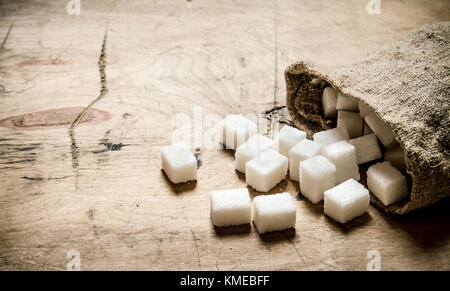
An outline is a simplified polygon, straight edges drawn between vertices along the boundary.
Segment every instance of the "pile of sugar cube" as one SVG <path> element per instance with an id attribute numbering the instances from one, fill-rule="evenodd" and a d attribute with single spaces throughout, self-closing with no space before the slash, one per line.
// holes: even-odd
<path id="1" fill-rule="evenodd" d="M 329 131 L 338 131 L 343 140 L 348 140 L 347 145 L 349 144 L 353 146 L 356 157 L 356 162 L 358 165 L 368 163 L 370 165 L 367 171 L 367 183 L 368 189 L 372 193 L 386 206 L 402 200 L 408 196 L 407 180 L 405 174 L 406 170 L 405 153 L 401 146 L 397 142 L 393 132 L 389 125 L 383 122 L 371 108 L 366 104 L 357 101 L 351 97 L 344 94 L 331 87 L 326 87 L 323 92 L 322 97 L 322 103 L 325 118 L 337 120 L 337 127 Z M 331 155 L 336 154 L 335 150 L 339 144 L 343 147 L 345 142 L 339 141 L 340 142 L 323 148 L 322 154 L 335 164 L 337 171 L 342 168 L 335 162 Z M 345 174 L 341 172 L 340 174 L 336 173 L 336 183 L 339 183 Z M 350 163 L 354 166 L 354 162 L 346 161 L 346 171 L 350 171 Z M 356 174 L 352 179 L 359 180 L 359 174 Z M 314 141 L 321 132 L 314 134 Z M 321 138 L 323 143 L 326 139 Z"/>
<path id="2" fill-rule="evenodd" d="M 338 120 L 336 128 L 315 133 L 310 140 L 305 132 L 293 127 L 285 125 L 274 139 L 257 133 L 257 125 L 241 115 L 228 115 L 220 124 L 222 132 L 220 138 L 224 148 L 235 150 L 235 170 L 244 174 L 246 182 L 250 187 L 259 192 L 269 192 L 289 175 L 290 179 L 299 183 L 301 193 L 312 203 L 324 202 L 324 214 L 341 223 L 345 223 L 366 212 L 370 202 L 369 190 L 385 205 L 389 205 L 407 197 L 408 190 L 405 174 L 405 155 L 400 145 L 396 143 L 392 130 L 366 105 L 358 102 L 328 86 L 323 92 L 322 101 L 325 117 Z M 259 233 L 274 231 L 295 227 L 296 207 L 294 200 L 289 193 L 256 196 L 252 202 L 247 188 L 211 191 L 211 217 L 213 225 L 220 227 L 247 224 L 253 221 Z M 169 180 L 175 183 L 181 183 L 197 179 L 196 159 L 184 141 L 161 148 L 161 165 Z M 360 182 L 359 164 L 372 163 L 367 172 L 367 189 Z"/>

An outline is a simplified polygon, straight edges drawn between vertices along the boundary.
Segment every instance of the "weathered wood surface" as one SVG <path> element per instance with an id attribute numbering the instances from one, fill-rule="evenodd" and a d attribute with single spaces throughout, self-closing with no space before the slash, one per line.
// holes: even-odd
<path id="1" fill-rule="evenodd" d="M 201 162 L 197 183 L 179 186 L 170 184 L 159 168 L 159 149 L 170 142 L 173 129 L 171 121 L 176 113 L 192 114 L 200 105 L 203 114 L 252 113 L 260 115 L 275 108 L 285 122 L 289 121 L 284 106 L 285 92 L 283 70 L 290 63 L 302 59 L 325 63 L 347 63 L 425 23 L 450 20 L 449 1 L 381 1 L 382 15 L 367 15 L 365 1 L 356 0 L 348 1 L 123 1 L 82 1 L 81 15 L 67 15 L 65 1 L 2 1 L 0 8 L 0 119 L 20 116 L 8 121 L 14 128 L 0 127 L 0 270 L 66 270 L 68 250 L 77 250 L 81 256 L 81 269 L 214 270 L 324 270 L 366 270 L 368 250 L 380 251 L 382 269 L 450 269 L 450 219 L 447 200 L 424 211 L 405 217 L 388 216 L 372 206 L 367 214 L 342 227 L 323 215 L 323 205 L 312 205 L 306 201 L 298 201 L 298 215 L 295 237 L 281 232 L 260 237 L 253 227 L 250 232 L 236 234 L 216 233 L 209 219 L 209 192 L 214 189 L 246 186 L 243 178 L 234 171 L 233 154 L 227 151 L 200 149 L 197 153 Z M 294 196 L 298 191 L 298 184 L 285 180 L 271 192 L 289 191 Z M 69 107 L 75 108 L 25 117 L 19 115 Z M 268 133 L 271 124 L 268 117 L 260 131 Z"/>

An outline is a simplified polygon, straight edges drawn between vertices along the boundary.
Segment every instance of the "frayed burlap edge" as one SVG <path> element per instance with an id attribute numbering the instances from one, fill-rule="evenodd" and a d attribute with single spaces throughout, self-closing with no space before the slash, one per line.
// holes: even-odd
<path id="1" fill-rule="evenodd" d="M 335 127 L 334 121 L 324 119 L 321 101 L 321 96 L 324 88 L 329 85 L 365 104 L 374 110 L 375 114 L 392 128 L 397 140 L 406 152 L 407 172 L 410 177 L 410 197 L 399 202 L 386 207 L 372 194 L 370 202 L 390 213 L 404 214 L 434 203 L 450 195 L 450 152 L 449 148 L 450 138 L 450 21 L 424 26 L 411 32 L 403 38 L 380 49 L 358 62 L 346 67 L 321 67 L 305 62 L 298 62 L 288 67 L 285 72 L 287 95 L 287 107 L 295 126 L 308 132 L 309 136 L 314 132 Z M 365 184 L 367 165 L 363 165 L 360 169 L 361 175 L 361 182 Z"/>

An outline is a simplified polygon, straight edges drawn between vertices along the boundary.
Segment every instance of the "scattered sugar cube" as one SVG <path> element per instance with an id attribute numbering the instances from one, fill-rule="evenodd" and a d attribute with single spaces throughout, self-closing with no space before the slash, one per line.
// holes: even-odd
<path id="1" fill-rule="evenodd" d="M 268 149 L 272 147 L 275 141 L 267 137 L 260 134 L 255 134 L 247 140 L 247 142 L 237 148 L 235 154 L 235 166 L 236 170 L 240 172 L 245 173 L 245 163 L 256 157 L 259 153 Z"/>
<path id="2" fill-rule="evenodd" d="M 322 97 L 322 104 L 324 112 L 324 116 L 327 118 L 335 118 L 337 114 L 336 108 L 337 100 L 337 95 L 338 93 L 334 88 L 330 87 L 326 87 L 323 92 Z"/>
<path id="3" fill-rule="evenodd" d="M 341 141 L 327 146 L 322 149 L 322 155 L 331 161 L 336 167 L 336 183 L 338 184 L 352 178 L 358 181 L 360 178 L 356 155 L 356 150 L 354 146 L 347 141 Z"/>
<path id="4" fill-rule="evenodd" d="M 280 131 L 280 132 L 277 139 L 276 140 L 275 149 L 278 149 L 279 153 L 280 153 L 286 157 L 289 157 L 289 150 L 299 142 L 304 139 L 306 138 L 306 132 L 305 132 L 293 127 L 285 125 Z"/>
<path id="5" fill-rule="evenodd" d="M 285 179 L 287 172 L 288 163 L 288 159 L 284 156 L 274 150 L 270 149 L 261 153 L 253 159 L 246 163 L 245 165 L 246 183 L 250 186 L 257 191 L 262 192 L 268 192 L 284 179 Z"/>
<path id="6" fill-rule="evenodd" d="M 353 179 L 350 179 L 324 192 L 324 213 L 336 221 L 341 223 L 345 223 L 363 214 L 368 210 L 370 199 L 369 191 L 364 186 Z"/>
<path id="7" fill-rule="evenodd" d="M 317 142 L 306 139 L 304 139 L 294 146 L 289 152 L 289 171 L 290 179 L 294 181 L 299 181 L 299 166 L 300 162 L 314 156 L 318 155 L 322 149 L 322 144 Z"/>
<path id="8" fill-rule="evenodd" d="M 336 106 L 336 110 L 341 110 L 358 112 L 358 103 L 356 100 L 349 96 L 343 94 L 339 92 L 338 94 Z"/>
<path id="9" fill-rule="evenodd" d="M 377 137 L 373 134 L 371 134 L 352 139 L 348 141 L 355 147 L 356 151 L 357 163 L 361 164 L 378 159 L 382 158 L 382 154 Z"/>
<path id="10" fill-rule="evenodd" d="M 164 171 L 171 182 L 175 183 L 182 183 L 187 182 L 192 180 L 196 180 L 197 174 L 197 164 L 196 159 L 185 142 L 180 142 L 167 146 L 161 148 L 161 166 Z"/>
<path id="11" fill-rule="evenodd" d="M 350 138 L 355 138 L 361 136 L 363 129 L 363 120 L 359 114 L 354 112 L 346 111 L 338 111 L 337 124 L 337 128 L 344 127 L 347 129 Z"/>
<path id="12" fill-rule="evenodd" d="M 366 117 L 368 115 L 373 113 L 373 111 L 370 107 L 365 104 L 361 102 L 359 102 L 358 106 L 359 110 L 359 113 L 362 118 Z"/>
<path id="13" fill-rule="evenodd" d="M 373 133 L 372 129 L 369 126 L 366 121 L 364 121 L 363 130 L 363 135 L 368 135 Z"/>
<path id="14" fill-rule="evenodd" d="M 300 187 L 302 194 L 308 198 L 314 204 L 319 202 L 324 199 L 324 192 L 329 189 L 335 186 L 335 179 L 336 169 L 335 165 L 326 158 L 321 155 L 319 155 L 308 159 L 300 163 Z"/>
<path id="15" fill-rule="evenodd" d="M 289 193 L 281 193 L 277 194 L 256 196 L 253 200 L 253 217 L 252 219 L 257 229 L 260 234 L 273 231 L 277 231 L 295 227 L 296 217 L 296 206 L 293 199 Z"/>
<path id="16" fill-rule="evenodd" d="M 403 172 L 405 172 L 406 168 L 405 157 L 405 153 L 403 149 L 399 144 L 396 144 L 388 148 L 384 154 L 384 160 L 391 162 L 391 164 L 399 170 Z"/>
<path id="17" fill-rule="evenodd" d="M 371 114 L 367 116 L 366 115 L 365 120 L 367 123 L 384 146 L 388 148 L 396 142 L 395 139 L 393 132 L 389 125 L 384 122 L 373 114 Z"/>
<path id="18" fill-rule="evenodd" d="M 251 221 L 251 203 L 249 193 L 247 188 L 241 188 L 237 189 L 211 191 L 211 217 L 213 225 L 221 227 L 226 226 L 249 224 Z"/>
<path id="19" fill-rule="evenodd" d="M 318 132 L 313 135 L 313 140 L 316 142 L 320 143 L 324 146 L 344 140 L 348 140 L 349 138 L 348 130 L 344 127 L 338 127 L 332 129 Z"/>
<path id="20" fill-rule="evenodd" d="M 367 184 L 370 191 L 385 205 L 389 205 L 398 201 L 408 196 L 406 177 L 397 169 L 391 165 L 388 161 L 383 162 L 370 166 L 367 172 Z"/>
<path id="21" fill-rule="evenodd" d="M 222 132 L 222 136 L 221 143 L 226 146 L 227 149 L 231 149 L 235 150 L 239 146 L 243 144 L 252 136 L 257 133 L 257 127 L 255 123 L 241 115 L 231 114 L 221 121 Z"/>

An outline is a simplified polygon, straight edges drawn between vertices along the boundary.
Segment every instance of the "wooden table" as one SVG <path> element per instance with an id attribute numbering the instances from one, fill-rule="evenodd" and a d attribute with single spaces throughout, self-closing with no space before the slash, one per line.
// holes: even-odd
<path id="1" fill-rule="evenodd" d="M 247 186 L 243 178 L 235 172 L 233 152 L 207 148 L 194 143 L 194 136 L 189 134 L 188 125 L 204 124 L 230 113 L 255 114 L 261 117 L 260 132 L 271 134 L 270 112 L 280 113 L 282 122 L 290 123 L 285 107 L 285 88 L 283 72 L 287 65 L 301 59 L 327 64 L 344 64 L 362 57 L 367 53 L 423 24 L 450 19 L 449 1 L 381 1 L 381 15 L 366 13 L 366 1 L 357 0 L 345 1 L 198 1 L 82 1 L 81 15 L 68 15 L 65 1 L 26 2 L 11 1 L 0 5 L 0 119 L 12 117 L 1 122 L 0 137 L 0 270 L 66 270 L 67 254 L 72 249 L 80 254 L 81 270 L 107 269 L 188 270 L 366 270 L 368 250 L 377 250 L 381 258 L 381 269 L 450 269 L 450 218 L 448 200 L 406 217 L 389 216 L 371 206 L 367 214 L 345 225 L 335 223 L 323 214 L 323 204 L 313 205 L 306 201 L 297 201 L 298 213 L 295 235 L 282 232 L 259 236 L 254 227 L 249 231 L 215 231 L 210 222 L 209 191 L 217 189 Z M 200 160 L 197 182 L 185 185 L 172 185 L 160 170 L 159 148 L 170 143 L 174 129 L 183 134 Z M 270 193 L 286 191 L 297 197 L 298 184 L 286 179 Z"/>

